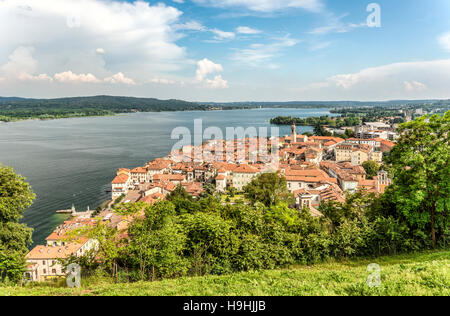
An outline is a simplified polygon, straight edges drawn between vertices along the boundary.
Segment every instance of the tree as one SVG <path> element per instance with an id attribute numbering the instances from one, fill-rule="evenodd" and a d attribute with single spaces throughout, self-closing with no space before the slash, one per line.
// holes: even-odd
<path id="1" fill-rule="evenodd" d="M 145 213 L 145 218 L 140 218 L 135 220 L 129 230 L 131 239 L 127 249 L 130 258 L 135 261 L 139 269 L 140 280 L 144 280 L 147 276 L 151 276 L 152 282 L 158 278 L 167 278 L 185 274 L 187 270 L 187 262 L 183 257 L 183 250 L 185 249 L 186 237 L 182 230 L 182 226 L 176 223 L 176 214 L 174 205 L 170 202 L 160 202 L 148 208 Z"/>
<path id="2" fill-rule="evenodd" d="M 281 202 L 288 203 L 288 204 L 293 202 L 293 195 L 288 191 L 287 186 L 286 178 L 283 176 L 281 176 L 277 173 L 265 173 L 253 179 L 251 183 L 244 188 L 245 196 L 254 203 L 260 202 L 269 207 L 273 206 Z"/>
<path id="3" fill-rule="evenodd" d="M 367 178 L 372 179 L 377 175 L 380 169 L 380 164 L 374 161 L 367 161 L 362 164 L 362 165 L 366 172 L 367 176 Z"/>
<path id="4" fill-rule="evenodd" d="M 398 211 L 402 213 L 411 224 L 428 231 L 431 236 L 433 247 L 437 247 L 437 238 L 436 234 L 438 229 L 441 236 L 448 233 L 448 214 L 450 202 L 450 148 L 449 144 L 450 110 L 443 116 L 435 115 L 422 117 L 408 123 L 402 124 L 398 131 L 402 136 L 386 161 L 392 166 L 395 175 L 391 191 L 393 201 L 397 207 Z"/>
<path id="5" fill-rule="evenodd" d="M 28 250 L 27 248 L 32 242 L 32 229 L 18 222 L 23 217 L 23 213 L 32 203 L 35 197 L 30 186 L 22 176 L 15 174 L 13 169 L 8 167 L 3 167 L 0 163 L 0 254 L 0 281 L 6 278 L 15 281 L 19 281 L 24 271 L 25 262 L 24 257 Z"/>
<path id="6" fill-rule="evenodd" d="M 318 122 L 315 126 L 314 130 L 314 134 L 317 136 L 332 136 L 332 133 L 329 132 L 325 130 L 325 128 Z"/>

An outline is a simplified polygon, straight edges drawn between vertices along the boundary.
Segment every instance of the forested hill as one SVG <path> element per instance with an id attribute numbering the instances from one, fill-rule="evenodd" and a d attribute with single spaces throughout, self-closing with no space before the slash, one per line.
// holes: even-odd
<path id="1" fill-rule="evenodd" d="M 176 111 L 207 110 L 208 106 L 195 103 L 178 100 L 162 100 L 151 98 L 118 97 L 112 96 L 96 96 L 92 97 L 82 97 L 51 99 L 36 99 L 4 98 L 0 97 L 0 120 L 9 121 L 32 118 L 43 119 L 49 119 L 67 117 L 89 116 L 102 115 L 112 115 L 116 113 L 139 112 Z"/>

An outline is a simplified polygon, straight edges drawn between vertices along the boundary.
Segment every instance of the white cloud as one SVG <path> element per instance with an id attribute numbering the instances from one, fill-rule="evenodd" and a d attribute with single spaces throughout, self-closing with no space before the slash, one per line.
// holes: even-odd
<path id="1" fill-rule="evenodd" d="M 126 76 L 122 73 L 120 72 L 110 77 L 105 78 L 104 81 L 108 83 L 115 84 L 136 85 L 134 84 L 136 84 L 133 79 L 125 77 Z"/>
<path id="2" fill-rule="evenodd" d="M 358 28 L 367 27 L 367 22 L 355 23 L 351 23 L 341 21 L 349 14 L 340 15 L 342 16 L 337 16 L 332 13 L 325 14 L 328 24 L 324 26 L 318 27 L 309 32 L 310 34 L 317 35 L 322 35 L 332 33 L 346 33 Z"/>
<path id="3" fill-rule="evenodd" d="M 271 12 L 283 10 L 288 9 L 303 9 L 315 12 L 320 11 L 323 7 L 322 1 L 318 0 L 192 0 L 201 5 L 218 7 L 223 8 L 242 8 L 258 12 Z"/>
<path id="4" fill-rule="evenodd" d="M 206 79 L 205 84 L 206 82 L 206 87 L 210 88 L 211 89 L 224 89 L 228 88 L 228 83 L 227 81 L 223 79 L 221 75 L 217 75 L 219 76 L 215 76 L 214 79 Z"/>
<path id="5" fill-rule="evenodd" d="M 272 59 L 280 54 L 284 49 L 295 46 L 299 41 L 286 36 L 286 37 L 275 39 L 275 41 L 271 43 L 267 44 L 253 44 L 248 48 L 242 49 L 237 51 L 232 58 L 234 60 L 245 65 L 253 67 L 262 67 L 275 68 L 278 66 L 272 63 Z"/>
<path id="6" fill-rule="evenodd" d="M 236 30 L 237 33 L 242 34 L 246 34 L 250 35 L 255 34 L 259 34 L 262 32 L 259 30 L 255 29 L 245 26 L 239 26 Z"/>
<path id="7" fill-rule="evenodd" d="M 450 52 L 450 32 L 443 34 L 438 37 L 439 44 L 446 50 Z"/>
<path id="8" fill-rule="evenodd" d="M 33 75 L 26 73 L 22 73 L 18 75 L 17 79 L 18 79 L 21 81 L 27 81 L 36 82 L 40 81 L 49 82 L 53 82 L 53 78 L 46 74 Z"/>
<path id="9" fill-rule="evenodd" d="M 224 80 L 221 75 L 217 75 L 212 79 L 207 78 L 208 75 L 224 71 L 222 65 L 213 62 L 205 58 L 205 59 L 198 61 L 196 75 L 196 79 L 198 83 L 204 82 L 204 86 L 210 89 L 223 89 L 228 88 L 228 81 Z"/>
<path id="10" fill-rule="evenodd" d="M 234 39 L 235 37 L 235 33 L 232 32 L 228 32 L 217 29 L 211 29 L 210 31 L 215 34 L 214 39 L 219 41 L 224 40 Z"/>
<path id="11" fill-rule="evenodd" d="M 58 73 L 54 75 L 54 78 L 58 81 L 64 83 L 100 83 L 101 81 L 92 74 L 88 73 L 89 74 L 76 74 L 71 71 L 65 71 L 67 72 Z"/>
<path id="12" fill-rule="evenodd" d="M 445 60 L 423 61 L 397 63 L 364 69 L 357 73 L 341 74 L 329 77 L 324 81 L 310 84 L 298 90 L 304 98 L 313 99 L 324 99 L 320 96 L 327 96 L 327 100 L 337 99 L 370 100 L 381 100 L 411 98 L 450 98 L 450 92 L 447 87 L 450 80 L 450 59 Z"/>
<path id="13" fill-rule="evenodd" d="M 207 28 L 197 21 L 189 21 L 187 22 L 182 24 L 178 24 L 174 25 L 174 29 L 179 30 L 198 31 L 206 31 L 207 29 Z"/>
<path id="14" fill-rule="evenodd" d="M 166 85 L 173 85 L 177 83 L 177 81 L 165 78 L 154 78 L 150 80 L 150 84 L 151 83 Z"/>
<path id="15" fill-rule="evenodd" d="M 160 3 L 152 5 L 143 1 L 130 2 L 107 0 L 1 0 L 0 5 L 0 30 L 14 30 L 14 33 L 5 31 L 0 32 L 0 64 L 8 63 L 8 56 L 19 47 L 34 47 L 33 53 L 35 60 L 24 72 L 33 74 L 37 66 L 42 73 L 59 73 L 68 69 L 76 73 L 92 73 L 100 77 L 105 77 L 112 73 L 125 71 L 134 78 L 144 80 L 149 74 L 182 69 L 187 65 L 185 48 L 177 45 L 176 42 L 180 37 L 175 26 L 178 22 L 182 12 L 175 8 Z M 24 65 L 27 51 L 18 51 L 12 61 L 18 57 Z M 108 64 L 102 60 L 103 52 L 108 52 Z M 11 70 L 15 65 L 10 62 L 3 70 Z M 96 68 L 87 70 L 88 65 Z"/>
<path id="16" fill-rule="evenodd" d="M 106 53 L 104 49 L 102 48 L 97 48 L 96 51 L 97 54 L 100 55 L 104 55 Z"/>
<path id="17" fill-rule="evenodd" d="M 423 90 L 427 89 L 427 86 L 424 84 L 420 82 L 416 81 L 408 82 L 410 81 L 405 81 L 404 84 L 406 90 L 408 91 Z"/>
<path id="18" fill-rule="evenodd" d="M 204 80 L 207 75 L 210 74 L 224 71 L 222 65 L 214 63 L 206 58 L 205 59 L 198 61 L 197 64 L 196 79 L 200 82 Z"/>
<path id="19" fill-rule="evenodd" d="M 34 73 L 37 68 L 37 61 L 33 57 L 34 47 L 28 46 L 18 46 L 8 57 L 8 62 L 1 67 L 1 71 L 7 75 L 12 77 L 22 73 Z"/>

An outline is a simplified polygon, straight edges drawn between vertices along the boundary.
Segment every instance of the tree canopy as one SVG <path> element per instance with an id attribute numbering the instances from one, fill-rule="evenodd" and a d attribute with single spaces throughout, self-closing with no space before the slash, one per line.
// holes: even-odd
<path id="1" fill-rule="evenodd" d="M 25 209 L 31 206 L 35 196 L 30 186 L 22 176 L 16 174 L 12 168 L 4 167 L 0 164 L 0 265 L 0 281 L 6 278 L 10 280 L 17 281 L 21 278 L 24 268 L 24 254 L 28 251 L 28 247 L 31 243 L 32 230 L 24 224 L 19 223 Z"/>
<path id="2" fill-rule="evenodd" d="M 423 117 L 401 125 L 398 131 L 402 136 L 387 159 L 394 172 L 394 182 L 390 189 L 389 193 L 398 211 L 412 224 L 421 229 L 428 230 L 434 247 L 437 247 L 437 234 L 442 235 L 449 229 L 448 220 L 450 201 L 450 148 L 449 143 L 450 111 L 443 116 L 436 115 Z"/>
<path id="3" fill-rule="evenodd" d="M 277 204 L 281 202 L 292 203 L 293 201 L 293 196 L 288 190 L 287 185 L 286 178 L 277 173 L 265 173 L 253 179 L 251 183 L 244 188 L 245 195 L 248 199 L 254 203 L 256 202 L 260 202 L 269 207 Z"/>

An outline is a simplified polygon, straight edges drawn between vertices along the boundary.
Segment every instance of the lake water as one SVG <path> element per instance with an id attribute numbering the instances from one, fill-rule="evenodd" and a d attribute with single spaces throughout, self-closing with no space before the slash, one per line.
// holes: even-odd
<path id="1" fill-rule="evenodd" d="M 0 163 L 12 167 L 30 182 L 37 196 L 33 206 L 25 212 L 24 222 L 34 228 L 33 240 L 36 244 L 43 243 L 45 239 L 67 216 L 55 214 L 55 210 L 68 209 L 74 204 L 79 211 L 83 211 L 89 206 L 93 209 L 109 198 L 110 194 L 106 193 L 118 167 L 134 168 L 154 159 L 168 154 L 177 140 L 170 140 L 171 131 L 176 127 L 185 126 L 192 130 L 194 119 L 203 119 L 203 128 L 218 126 L 225 132 L 225 127 L 270 127 L 269 119 L 278 116 L 288 116 L 301 117 L 329 115 L 329 109 L 258 109 L 250 110 L 195 112 L 172 112 L 127 114 L 110 117 L 98 117 L 54 120 L 50 121 L 25 121 L 13 123 L 0 123 Z M 290 134 L 290 126 L 282 126 L 280 130 L 280 136 Z M 309 127 L 298 127 L 299 133 L 313 130 Z"/>

